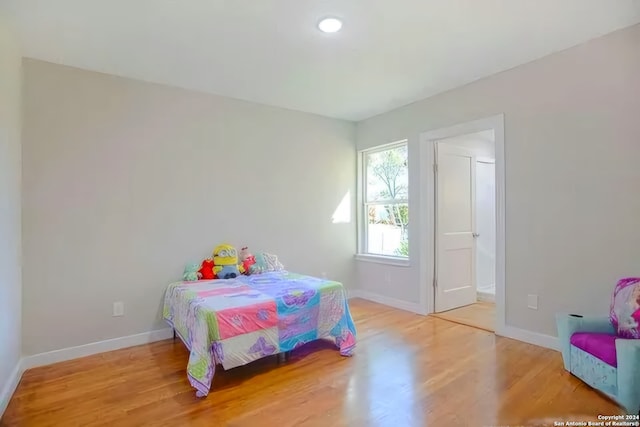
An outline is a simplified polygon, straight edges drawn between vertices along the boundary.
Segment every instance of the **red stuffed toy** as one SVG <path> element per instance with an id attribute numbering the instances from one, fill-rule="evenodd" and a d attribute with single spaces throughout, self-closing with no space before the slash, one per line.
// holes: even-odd
<path id="1" fill-rule="evenodd" d="M 202 276 L 201 280 L 211 280 L 216 278 L 214 271 L 214 263 L 213 259 L 208 258 L 203 261 L 201 267 L 199 271 L 200 272 Z"/>

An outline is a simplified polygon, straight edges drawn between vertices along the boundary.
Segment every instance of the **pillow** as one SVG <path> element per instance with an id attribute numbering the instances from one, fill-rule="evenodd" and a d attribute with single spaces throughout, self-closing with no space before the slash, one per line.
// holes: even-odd
<path id="1" fill-rule="evenodd" d="M 255 257 L 256 263 L 250 267 L 250 274 L 258 274 L 268 272 L 280 271 L 284 271 L 284 266 L 278 259 L 277 255 L 267 253 L 263 252 L 264 253 L 258 253 Z"/>
<path id="2" fill-rule="evenodd" d="M 636 339 L 640 338 L 640 277 L 636 277 L 621 279 L 617 284 L 612 297 L 610 313 L 610 319 L 619 337 L 626 338 Z"/>

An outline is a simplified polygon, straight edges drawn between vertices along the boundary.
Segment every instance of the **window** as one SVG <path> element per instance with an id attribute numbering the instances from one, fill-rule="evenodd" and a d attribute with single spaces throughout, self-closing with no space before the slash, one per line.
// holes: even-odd
<path id="1" fill-rule="evenodd" d="M 364 254 L 408 258 L 408 182 L 407 145 L 405 141 L 362 152 L 361 164 L 362 182 L 362 202 L 360 252 Z"/>

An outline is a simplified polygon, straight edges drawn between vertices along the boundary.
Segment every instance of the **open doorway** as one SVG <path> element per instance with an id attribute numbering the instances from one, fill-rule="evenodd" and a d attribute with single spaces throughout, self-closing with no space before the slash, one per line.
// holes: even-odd
<path id="1" fill-rule="evenodd" d="M 495 140 L 493 129 L 441 139 L 435 142 L 436 219 L 435 224 L 436 249 L 435 256 L 436 269 L 435 310 L 439 317 L 491 331 L 495 330 Z"/>
<path id="2" fill-rule="evenodd" d="M 432 275 L 433 281 L 427 312 L 441 318 L 494 332 L 504 329 L 504 142 L 502 116 L 495 117 L 423 134 L 421 138 L 428 150 L 428 161 L 433 164 L 433 179 L 427 187 L 430 191 L 428 198 L 432 203 L 429 231 L 426 236 L 433 253 Z"/>

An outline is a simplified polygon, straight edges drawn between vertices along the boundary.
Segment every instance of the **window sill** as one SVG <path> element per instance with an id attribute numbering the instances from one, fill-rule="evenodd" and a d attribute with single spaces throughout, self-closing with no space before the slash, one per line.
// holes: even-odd
<path id="1" fill-rule="evenodd" d="M 402 267 L 410 267 L 410 260 L 405 258 L 385 256 L 381 255 L 363 254 L 356 254 L 355 259 L 359 261 L 370 262 L 374 263 L 390 265 Z"/>

